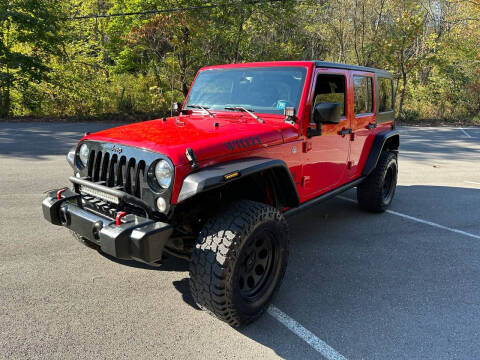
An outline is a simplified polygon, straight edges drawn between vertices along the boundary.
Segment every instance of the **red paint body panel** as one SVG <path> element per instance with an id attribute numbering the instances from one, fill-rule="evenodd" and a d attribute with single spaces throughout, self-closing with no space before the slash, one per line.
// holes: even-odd
<path id="1" fill-rule="evenodd" d="M 118 143 L 141 148 L 165 154 L 172 160 L 175 165 L 186 164 L 185 149 L 191 146 L 197 156 L 198 160 L 202 160 L 222 156 L 226 150 L 225 143 L 241 138 L 246 138 L 254 136 L 260 138 L 262 145 L 254 145 L 252 148 L 278 144 L 283 142 L 281 127 L 283 120 L 278 119 L 266 120 L 266 124 L 261 124 L 252 118 L 241 114 L 218 114 L 214 120 L 208 116 L 192 115 L 169 118 L 165 121 L 156 120 L 118 127 L 102 131 L 86 136 L 85 139 Z M 220 126 L 213 126 L 216 121 Z"/>
<path id="2" fill-rule="evenodd" d="M 368 155 L 375 134 L 383 128 L 392 124 L 387 122 L 377 129 L 366 130 L 366 125 L 375 121 L 375 112 L 369 116 L 355 117 L 353 113 L 354 105 L 352 71 L 332 68 L 315 68 L 315 63 L 310 61 L 292 61 L 288 62 L 270 62 L 213 66 L 203 68 L 199 71 L 220 68 L 291 66 L 307 68 L 305 84 L 297 114 L 297 122 L 293 125 L 286 123 L 284 115 L 256 114 L 266 122 L 261 124 L 246 113 L 226 111 L 215 111 L 215 119 L 198 111 L 190 111 L 186 114 L 162 120 L 155 120 L 118 127 L 87 135 L 84 139 L 128 145 L 164 154 L 170 158 L 175 166 L 175 176 L 171 204 L 177 203 L 183 179 L 192 171 L 185 156 L 186 147 L 194 149 L 200 168 L 238 159 L 255 156 L 283 160 L 289 168 L 295 182 L 301 203 L 311 199 L 359 177 Z M 311 112 L 314 93 L 316 75 L 323 73 L 343 74 L 347 80 L 346 114 L 339 124 L 323 124 L 322 135 L 307 139 L 306 133 L 311 121 Z M 349 135 L 342 136 L 337 133 L 344 128 L 352 128 L 354 133 L 353 142 Z M 248 141 L 248 147 L 235 145 L 238 140 Z M 363 73 L 371 77 L 373 73 Z M 349 160 L 353 164 L 349 170 Z"/>

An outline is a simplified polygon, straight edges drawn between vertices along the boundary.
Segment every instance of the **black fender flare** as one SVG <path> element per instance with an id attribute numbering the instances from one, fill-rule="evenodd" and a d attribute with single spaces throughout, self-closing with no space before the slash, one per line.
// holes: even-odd
<path id="1" fill-rule="evenodd" d="M 389 130 L 387 131 L 383 131 L 376 134 L 368 157 L 362 172 L 362 176 L 367 176 L 376 168 L 380 155 L 384 148 L 388 148 L 390 150 L 397 151 L 399 147 L 400 143 L 400 133 L 396 130 Z"/>
<path id="2" fill-rule="evenodd" d="M 290 207 L 298 206 L 299 202 L 299 197 L 296 186 L 288 167 L 284 161 L 276 159 L 260 158 L 245 158 L 247 159 L 235 160 L 203 168 L 186 176 L 183 181 L 177 202 L 180 203 L 198 194 L 217 188 L 221 187 L 231 182 L 236 181 L 254 174 L 267 171 L 273 173 L 273 179 L 276 183 L 275 186 L 279 186 L 287 203 L 286 205 Z"/>

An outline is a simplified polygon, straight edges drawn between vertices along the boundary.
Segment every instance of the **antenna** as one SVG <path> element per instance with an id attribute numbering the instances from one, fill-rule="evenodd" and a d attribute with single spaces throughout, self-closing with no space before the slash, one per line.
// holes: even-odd
<path id="1" fill-rule="evenodd" d="M 176 46 L 174 45 L 173 51 L 171 59 L 172 64 L 171 67 L 171 80 L 170 78 L 171 86 L 171 101 L 172 105 L 175 101 L 174 96 L 174 71 L 175 73 L 174 64 L 174 55 L 176 50 Z M 171 106 L 171 116 L 173 116 L 173 106 Z"/>

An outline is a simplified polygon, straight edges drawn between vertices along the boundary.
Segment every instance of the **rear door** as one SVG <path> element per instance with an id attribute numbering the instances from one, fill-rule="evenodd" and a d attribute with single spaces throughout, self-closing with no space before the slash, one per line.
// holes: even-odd
<path id="1" fill-rule="evenodd" d="M 359 177 L 366 161 L 373 136 L 369 136 L 374 133 L 376 123 L 375 84 L 374 74 L 369 72 L 351 71 L 351 77 L 353 92 L 353 99 L 352 110 L 353 116 L 351 125 L 353 133 L 350 138 L 350 155 L 348 165 L 348 174 L 350 179 Z"/>

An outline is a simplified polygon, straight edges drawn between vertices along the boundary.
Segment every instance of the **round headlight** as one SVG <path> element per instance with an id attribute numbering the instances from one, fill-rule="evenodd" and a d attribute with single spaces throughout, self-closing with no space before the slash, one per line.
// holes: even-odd
<path id="1" fill-rule="evenodd" d="M 82 144 L 79 150 L 79 157 L 83 165 L 83 166 L 87 166 L 88 161 L 89 157 L 89 150 L 87 145 L 86 144 Z"/>
<path id="2" fill-rule="evenodd" d="M 173 170 L 171 166 L 168 162 L 164 160 L 159 160 L 161 161 L 158 161 L 155 167 L 155 177 L 158 183 L 161 187 L 165 189 L 169 187 L 170 186 L 173 174 Z"/>

